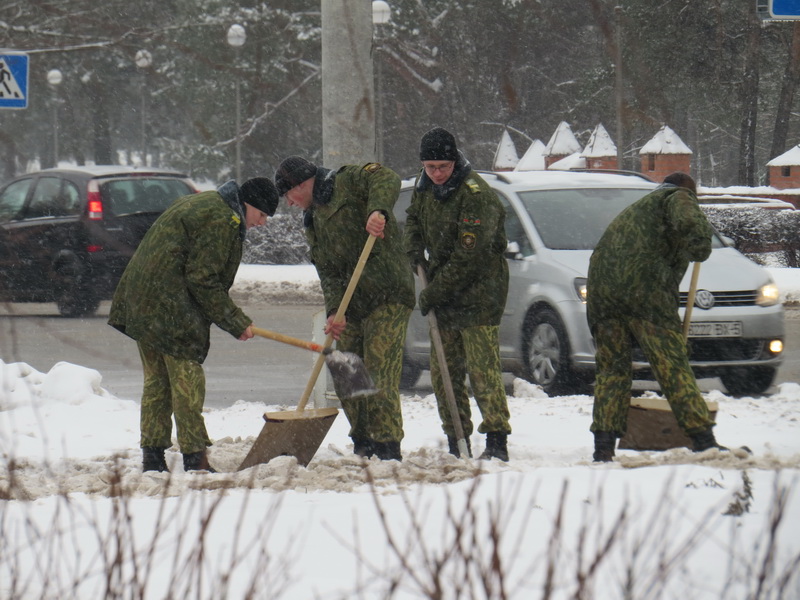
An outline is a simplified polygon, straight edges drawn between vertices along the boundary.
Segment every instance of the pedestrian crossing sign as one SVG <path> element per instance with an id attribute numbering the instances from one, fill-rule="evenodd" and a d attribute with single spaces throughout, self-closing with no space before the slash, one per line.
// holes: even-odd
<path id="1" fill-rule="evenodd" d="M 28 55 L 23 53 L 0 54 L 0 108 L 23 109 L 27 108 L 28 102 Z"/>

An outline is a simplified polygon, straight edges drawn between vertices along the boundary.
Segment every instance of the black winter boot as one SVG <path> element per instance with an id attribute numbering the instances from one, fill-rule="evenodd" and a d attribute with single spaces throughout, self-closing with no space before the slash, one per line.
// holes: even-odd
<path id="1" fill-rule="evenodd" d="M 376 456 L 381 460 L 393 460 L 402 461 L 401 446 L 400 442 L 391 441 L 389 442 L 380 442 L 372 441 L 372 447 Z"/>
<path id="2" fill-rule="evenodd" d="M 486 446 L 485 451 L 481 454 L 480 459 L 487 459 L 496 458 L 504 462 L 509 462 L 509 456 L 507 446 L 507 434 L 496 432 L 488 432 L 486 438 Z"/>
<path id="3" fill-rule="evenodd" d="M 448 441 L 449 453 L 458 458 L 461 458 L 460 453 L 458 447 L 458 441 L 455 437 L 447 436 Z M 472 458 L 471 444 L 470 439 L 466 436 L 465 440 L 467 448 L 468 456 L 470 458 Z"/>
<path id="4" fill-rule="evenodd" d="M 210 466 L 208 461 L 207 452 L 205 450 L 194 453 L 183 454 L 184 471 L 188 472 L 191 471 L 205 471 L 211 473 L 216 473 L 217 471 Z"/>
<path id="5" fill-rule="evenodd" d="M 143 472 L 152 471 L 165 472 L 169 472 L 169 470 L 165 460 L 165 448 L 147 447 L 142 447 L 143 467 Z"/>
<path id="6" fill-rule="evenodd" d="M 593 457 L 594 462 L 611 462 L 615 455 L 615 449 L 617 441 L 616 433 L 611 432 L 594 432 L 594 448 L 595 446 Z"/>
<path id="7" fill-rule="evenodd" d="M 373 456 L 374 452 L 374 449 L 372 440 L 365 438 L 364 439 L 358 438 L 353 438 L 353 450 L 354 454 L 365 458 L 369 458 Z"/>
<path id="8" fill-rule="evenodd" d="M 692 439 L 694 452 L 701 452 L 713 448 L 723 451 L 728 451 L 728 448 L 718 444 L 716 440 L 712 429 L 710 428 L 706 430 L 689 436 Z"/>

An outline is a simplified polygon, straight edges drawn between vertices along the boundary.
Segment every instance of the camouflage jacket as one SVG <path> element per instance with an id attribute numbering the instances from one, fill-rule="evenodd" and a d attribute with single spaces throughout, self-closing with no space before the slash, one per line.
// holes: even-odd
<path id="1" fill-rule="evenodd" d="M 690 261 L 705 261 L 710 254 L 713 230 L 698 205 L 696 196 L 689 190 L 672 186 L 662 186 L 625 209 L 612 221 L 593 252 L 590 263 L 587 287 L 587 316 L 590 327 L 601 321 L 624 316 L 638 317 L 663 327 L 680 330 L 681 324 L 678 313 L 679 301 L 679 286 Z"/>
<path id="2" fill-rule="evenodd" d="M 443 329 L 460 329 L 475 326 L 499 325 L 505 306 L 508 289 L 508 265 L 504 257 L 507 241 L 504 227 L 506 211 L 490 186 L 462 159 L 456 163 L 456 169 L 448 182 L 442 186 L 434 186 L 423 170 L 418 178 L 407 213 L 407 220 L 404 233 L 404 244 L 412 265 L 420 264 L 427 265 L 428 289 L 423 292 L 426 304 L 435 309 L 439 326 Z M 423 258 L 426 250 L 429 257 L 427 261 Z"/>
<path id="3" fill-rule="evenodd" d="M 378 307 L 388 304 L 400 304 L 413 308 L 415 301 L 413 276 L 402 251 L 402 242 L 393 210 L 400 189 L 400 178 L 394 171 L 377 163 L 369 163 L 361 166 L 343 166 L 336 172 L 319 167 L 315 180 L 312 206 L 305 214 L 305 229 L 311 252 L 311 257 L 319 275 L 328 315 L 338 308 L 368 237 L 365 227 L 369 215 L 374 211 L 381 211 L 387 219 L 383 239 L 377 238 L 346 312 L 348 321 L 359 322 L 368 316 Z"/>
<path id="4" fill-rule="evenodd" d="M 170 356 L 204 362 L 209 348 L 210 326 L 213 322 L 235 337 L 239 337 L 251 321 L 228 295 L 241 259 L 244 229 L 243 212 L 235 183 L 229 182 L 218 191 L 210 191 L 179 198 L 161 215 L 147 233 L 131 259 L 115 291 L 108 323 L 141 343 Z"/>

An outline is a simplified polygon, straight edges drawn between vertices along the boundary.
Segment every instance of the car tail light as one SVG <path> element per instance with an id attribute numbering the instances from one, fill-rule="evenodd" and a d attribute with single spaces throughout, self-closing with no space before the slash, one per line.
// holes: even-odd
<path id="1" fill-rule="evenodd" d="M 103 204 L 100 193 L 98 183 L 92 179 L 88 185 L 87 191 L 88 209 L 88 218 L 91 220 L 103 220 Z"/>

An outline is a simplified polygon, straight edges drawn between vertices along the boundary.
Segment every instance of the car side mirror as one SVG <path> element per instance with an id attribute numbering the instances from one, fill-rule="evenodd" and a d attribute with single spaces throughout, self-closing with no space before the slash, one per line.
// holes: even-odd
<path id="1" fill-rule="evenodd" d="M 509 241 L 505 253 L 505 257 L 512 260 L 519 260 L 523 258 L 520 249 L 519 244 L 515 241 Z"/>

